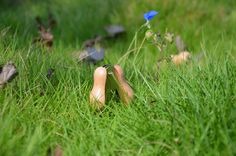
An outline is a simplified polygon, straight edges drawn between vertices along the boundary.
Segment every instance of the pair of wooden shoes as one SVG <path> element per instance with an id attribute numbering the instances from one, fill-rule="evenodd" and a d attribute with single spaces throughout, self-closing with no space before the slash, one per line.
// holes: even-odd
<path id="1" fill-rule="evenodd" d="M 90 104 L 94 107 L 98 109 L 100 109 L 104 107 L 106 99 L 106 85 L 108 73 L 107 69 L 104 67 L 98 67 L 94 72 L 94 82 L 93 87 L 90 93 Z M 112 69 L 112 73 L 114 77 L 114 79 L 117 85 L 117 90 L 120 98 L 123 103 L 127 105 L 132 101 L 134 94 L 132 89 L 127 82 L 124 77 L 124 74 L 122 68 L 118 65 L 114 65 Z"/>

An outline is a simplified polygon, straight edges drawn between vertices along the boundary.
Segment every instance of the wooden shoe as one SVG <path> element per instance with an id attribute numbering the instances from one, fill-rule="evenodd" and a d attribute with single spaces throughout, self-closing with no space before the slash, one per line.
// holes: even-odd
<path id="1" fill-rule="evenodd" d="M 114 76 L 117 83 L 117 90 L 119 95 L 122 102 L 127 105 L 133 100 L 134 96 L 133 90 L 132 89 L 129 85 L 125 79 L 123 71 L 121 67 L 119 66 L 121 65 L 114 65 L 113 70 Z"/>
<path id="2" fill-rule="evenodd" d="M 90 104 L 97 109 L 102 109 L 104 107 L 105 103 L 105 91 L 107 76 L 107 69 L 103 67 L 98 67 L 94 72 L 94 82 L 93 87 L 90 93 Z"/>

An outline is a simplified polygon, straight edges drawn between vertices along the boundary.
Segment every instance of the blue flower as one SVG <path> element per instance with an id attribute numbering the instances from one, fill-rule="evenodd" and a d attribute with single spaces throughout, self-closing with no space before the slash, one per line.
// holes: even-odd
<path id="1" fill-rule="evenodd" d="M 144 14 L 144 19 L 148 21 L 152 19 L 154 16 L 158 14 L 158 12 L 153 10 L 151 11 L 150 11 Z"/>

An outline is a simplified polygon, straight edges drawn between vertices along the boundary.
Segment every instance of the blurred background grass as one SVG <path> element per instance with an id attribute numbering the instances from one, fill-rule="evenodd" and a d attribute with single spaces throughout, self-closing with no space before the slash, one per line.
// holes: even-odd
<path id="1" fill-rule="evenodd" d="M 200 0 L 196 1 L 180 0 L 181 1 L 174 0 L 158 1 L 146 0 L 148 1 L 136 0 L 127 1 L 121 0 L 108 0 L 104 1 L 96 0 L 92 1 L 74 0 L 65 1 L 61 0 L 36 1 L 22 0 L 4 0 L 1 3 L 1 9 L 0 16 L 1 22 L 0 24 L 1 28 L 9 26 L 11 27 L 11 32 L 13 33 L 17 30 L 21 40 L 27 41 L 31 37 L 38 31 L 35 28 L 35 22 L 34 18 L 37 16 L 47 18 L 48 12 L 52 12 L 58 24 L 54 31 L 56 41 L 75 46 L 75 45 L 88 38 L 90 38 L 97 34 L 102 34 L 104 26 L 111 24 L 121 24 L 125 26 L 130 38 L 138 27 L 144 23 L 143 14 L 150 10 L 157 10 L 161 13 L 152 21 L 156 30 L 163 31 L 167 28 L 176 34 L 180 34 L 191 48 L 192 50 L 199 49 L 199 44 L 204 34 L 207 42 L 215 42 L 221 38 L 223 34 L 227 40 L 227 38 L 231 39 L 235 34 L 234 23 L 236 19 L 235 1 L 231 0 L 223 1 L 225 0 Z"/>

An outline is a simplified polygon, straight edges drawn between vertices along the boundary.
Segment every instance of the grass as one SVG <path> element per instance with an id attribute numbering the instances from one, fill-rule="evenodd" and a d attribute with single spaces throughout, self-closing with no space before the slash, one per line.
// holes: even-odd
<path id="1" fill-rule="evenodd" d="M 56 145 L 60 145 L 65 155 L 235 155 L 236 137 L 236 67 L 235 58 L 236 54 L 235 37 L 236 4 L 234 1 L 214 0 L 187 1 L 189 0 L 137 1 L 133 0 L 127 1 L 117 0 L 97 1 L 89 1 L 63 0 L 57 1 L 31 2 L 26 0 L 16 5 L 3 1 L 0 7 L 0 63 L 4 64 L 10 59 L 16 64 L 19 75 L 0 92 L 0 155 L 46 155 L 49 148 L 54 149 Z M 133 37 L 134 33 L 143 22 L 143 13 L 151 9 L 160 10 L 159 15 L 153 19 L 152 23 L 156 30 L 163 32 L 167 29 L 182 36 L 193 56 L 196 57 L 201 51 L 204 55 L 200 62 L 193 59 L 192 63 L 178 68 L 171 64 L 164 66 L 161 70 L 157 70 L 156 63 L 160 55 L 156 48 L 146 42 L 139 53 L 135 50 L 121 64 L 125 71 L 126 76 L 135 91 L 135 100 L 127 108 L 120 101 L 112 100 L 107 102 L 105 109 L 102 113 L 96 113 L 89 106 L 88 99 L 93 81 L 93 72 L 96 67 L 108 63 L 115 64 L 126 52 Z M 103 26 L 112 23 L 121 23 L 126 27 L 127 35 L 123 38 L 113 41 L 108 41 L 102 44 L 106 49 L 106 60 L 94 66 L 90 66 L 78 64 L 71 56 L 72 52 L 80 49 L 82 42 L 95 34 L 104 34 Z M 44 48 L 30 45 L 37 32 L 34 21 L 35 16 L 40 15 L 46 18 L 48 4 L 58 23 L 57 27 L 53 31 L 55 38 L 55 43 L 51 52 Z M 140 46 L 143 35 L 141 32 L 135 39 L 135 43 L 130 49 L 136 49 Z M 173 44 L 165 52 L 166 56 L 177 53 L 176 49 Z M 55 73 L 49 81 L 46 77 L 48 68 L 55 68 Z M 40 95 L 43 91 L 44 95 Z"/>

